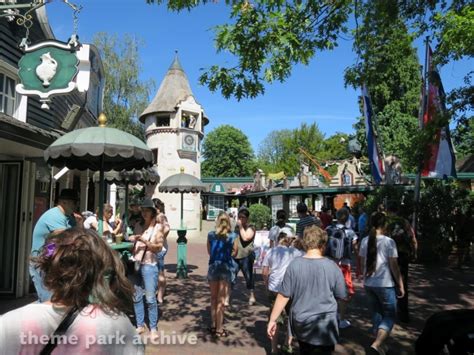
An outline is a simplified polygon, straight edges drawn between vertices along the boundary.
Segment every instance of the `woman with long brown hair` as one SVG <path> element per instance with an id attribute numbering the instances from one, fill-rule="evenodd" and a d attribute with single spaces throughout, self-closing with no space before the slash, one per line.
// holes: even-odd
<path id="1" fill-rule="evenodd" d="M 135 242 L 133 252 L 135 262 L 139 265 L 139 269 L 132 277 L 135 289 L 134 300 L 134 305 L 137 327 L 137 334 L 145 333 L 145 321 L 144 296 L 147 306 L 150 333 L 152 338 L 158 337 L 157 327 L 159 314 L 158 309 L 158 303 L 156 298 L 156 294 L 158 290 L 158 262 L 157 253 L 163 248 L 163 234 L 161 226 L 156 222 L 157 210 L 151 199 L 145 199 L 141 206 L 144 223 L 144 229 L 143 234 L 136 236 L 130 236 L 128 240 Z"/>
<path id="2" fill-rule="evenodd" d="M 229 292 L 229 288 L 232 277 L 232 269 L 233 265 L 232 258 L 232 250 L 236 233 L 231 232 L 231 224 L 229 216 L 225 212 L 221 212 L 218 216 L 216 222 L 216 230 L 208 233 L 207 248 L 210 257 L 209 261 L 208 278 L 211 294 L 211 325 L 210 329 L 212 334 L 218 337 L 227 336 L 227 332 L 223 327 L 225 301 Z"/>
<path id="3" fill-rule="evenodd" d="M 395 241 L 385 235 L 387 224 L 386 214 L 380 212 L 376 212 L 371 215 L 370 223 L 369 236 L 362 239 L 359 255 L 361 264 L 363 268 L 365 277 L 364 284 L 369 304 L 369 308 L 372 314 L 373 333 L 376 337 L 367 353 L 372 354 L 385 354 L 385 348 L 384 344 L 390 333 L 395 323 L 397 303 L 396 298 L 404 295 L 404 289 L 402 279 L 398 265 L 397 260 L 398 255 Z M 397 285 L 399 294 L 397 296 L 396 287 Z"/>
<path id="4" fill-rule="evenodd" d="M 75 353 L 132 354 L 143 353 L 143 348 L 134 344 L 135 329 L 125 314 L 131 312 L 133 289 L 131 284 L 125 276 L 124 267 L 117 254 L 94 231 L 81 228 L 71 228 L 48 238 L 39 255 L 32 260 L 44 275 L 44 285 L 52 294 L 51 300 L 43 303 L 33 303 L 7 313 L 0 318 L 0 342 L 3 351 L 7 354 L 29 353 L 39 354 L 45 347 L 48 339 L 56 340 L 55 354 Z M 65 329 L 60 342 L 57 341 L 60 332 L 55 332 L 64 319 L 69 319 L 70 323 Z M 103 339 L 111 339 L 110 336 L 116 340 L 107 341 L 105 345 Z M 123 336 L 120 340 L 113 337 L 117 334 Z"/>

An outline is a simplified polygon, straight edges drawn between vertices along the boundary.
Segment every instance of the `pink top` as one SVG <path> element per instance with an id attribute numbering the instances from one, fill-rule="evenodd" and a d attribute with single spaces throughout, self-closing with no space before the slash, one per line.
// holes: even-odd
<path id="1" fill-rule="evenodd" d="M 52 353 L 53 355 L 64 354 L 70 355 L 75 354 L 144 354 L 143 345 L 137 345 L 141 342 L 133 326 L 125 314 L 106 314 L 100 308 L 90 305 L 79 314 L 68 329 L 65 335 L 60 338 L 55 338 L 58 344 Z M 39 354 L 49 340 L 50 335 L 55 331 L 65 315 L 65 310 L 46 303 L 32 303 L 0 316 L 0 354 Z"/>
<path id="2" fill-rule="evenodd" d="M 154 252 L 152 252 L 147 248 L 145 256 L 143 257 L 143 252 L 144 252 L 146 245 L 142 241 L 138 241 L 135 245 L 134 252 L 134 259 L 138 261 L 142 260 L 142 264 L 148 264 L 155 265 L 157 264 L 156 255 Z M 158 243 L 158 239 L 157 235 L 158 231 L 160 231 L 162 227 L 160 224 L 155 224 L 154 226 L 150 226 L 143 232 L 142 237 L 146 240 L 152 243 Z"/>

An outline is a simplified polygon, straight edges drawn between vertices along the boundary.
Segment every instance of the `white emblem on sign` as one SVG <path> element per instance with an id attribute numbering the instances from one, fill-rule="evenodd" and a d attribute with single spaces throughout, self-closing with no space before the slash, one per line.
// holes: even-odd
<path id="1" fill-rule="evenodd" d="M 36 73 L 39 78 L 43 83 L 43 87 L 49 87 L 51 79 L 55 76 L 57 67 L 58 65 L 56 60 L 51 56 L 50 51 L 40 56 L 42 63 L 36 67 Z"/>

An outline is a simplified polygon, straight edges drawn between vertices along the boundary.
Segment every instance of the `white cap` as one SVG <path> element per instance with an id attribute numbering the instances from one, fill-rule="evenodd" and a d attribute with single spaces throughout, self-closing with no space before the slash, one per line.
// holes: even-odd
<path id="1" fill-rule="evenodd" d="M 280 229 L 280 233 L 285 233 L 287 237 L 294 237 L 295 235 L 295 234 L 292 228 L 288 226 L 286 226 Z"/>

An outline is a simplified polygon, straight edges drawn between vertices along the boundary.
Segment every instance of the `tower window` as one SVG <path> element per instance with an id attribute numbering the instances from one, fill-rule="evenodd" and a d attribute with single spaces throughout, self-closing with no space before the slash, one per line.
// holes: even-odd
<path id="1" fill-rule="evenodd" d="M 195 129 L 198 120 L 198 116 L 195 114 L 190 113 L 186 112 L 182 112 L 181 119 L 181 128 L 184 128 Z"/>
<path id="2" fill-rule="evenodd" d="M 170 125 L 170 117 L 157 117 L 156 120 L 156 126 L 159 127 L 169 127 Z"/>
<path id="3" fill-rule="evenodd" d="M 151 149 L 153 156 L 153 160 L 154 164 L 156 164 L 157 166 L 158 162 L 158 148 L 154 148 L 156 149 Z"/>

